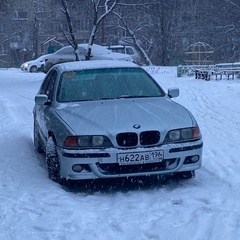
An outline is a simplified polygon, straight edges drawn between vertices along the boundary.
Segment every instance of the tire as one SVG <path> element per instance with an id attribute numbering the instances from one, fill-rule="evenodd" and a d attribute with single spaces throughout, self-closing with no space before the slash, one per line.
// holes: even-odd
<path id="1" fill-rule="evenodd" d="M 174 178 L 179 179 L 190 179 L 195 177 L 195 171 L 186 171 L 182 172 L 178 172 L 174 174 Z"/>
<path id="2" fill-rule="evenodd" d="M 37 73 L 38 71 L 37 66 L 33 66 L 30 68 L 30 72 L 33 73 Z"/>
<path id="3" fill-rule="evenodd" d="M 40 153 L 44 153 L 44 149 L 41 143 L 38 130 L 37 131 L 37 127 L 35 121 L 34 122 L 34 147 L 36 152 L 42 154 Z"/>
<path id="4" fill-rule="evenodd" d="M 60 170 L 60 163 L 59 163 L 57 151 L 55 142 L 52 136 L 51 135 L 48 139 L 46 149 L 46 163 L 48 175 L 49 179 L 50 179 L 53 181 L 61 184 L 62 183 L 64 179 L 62 177 L 61 179 Z"/>

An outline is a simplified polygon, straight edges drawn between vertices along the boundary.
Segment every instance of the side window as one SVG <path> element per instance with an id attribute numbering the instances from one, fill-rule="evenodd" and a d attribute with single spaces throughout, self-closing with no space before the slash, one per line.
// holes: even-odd
<path id="1" fill-rule="evenodd" d="M 134 54 L 133 49 L 129 48 L 126 48 L 126 53 L 130 55 L 133 55 Z"/>
<path id="2" fill-rule="evenodd" d="M 53 92 L 55 84 L 57 77 L 57 71 L 53 69 L 53 70 L 50 71 L 47 75 L 43 83 L 40 93 L 42 94 L 46 94 L 48 96 L 49 100 L 52 100 L 53 94 Z"/>
<path id="3" fill-rule="evenodd" d="M 72 47 L 68 47 L 64 49 L 63 48 L 60 52 L 59 50 L 59 54 L 73 54 L 74 52 L 73 48 Z"/>
<path id="4" fill-rule="evenodd" d="M 78 47 L 79 54 L 81 55 L 85 55 L 87 51 L 85 51 L 87 50 L 82 47 Z"/>

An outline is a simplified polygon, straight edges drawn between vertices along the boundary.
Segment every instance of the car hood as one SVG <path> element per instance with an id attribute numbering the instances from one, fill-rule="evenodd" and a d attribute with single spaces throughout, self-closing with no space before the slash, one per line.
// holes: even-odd
<path id="1" fill-rule="evenodd" d="M 185 127 L 189 127 L 193 125 L 195 120 L 194 119 L 187 109 L 167 98 L 161 97 L 162 98 L 122 99 L 118 99 L 98 101 L 94 101 L 75 103 L 62 103 L 56 108 L 56 112 L 63 121 L 69 125 L 69 126 L 76 135 L 82 135 L 101 134 L 108 135 L 115 134 L 122 132 L 144 131 L 151 130 L 168 131 L 171 129 L 175 129 Z M 141 127 L 136 130 L 133 126 L 137 124 Z"/>

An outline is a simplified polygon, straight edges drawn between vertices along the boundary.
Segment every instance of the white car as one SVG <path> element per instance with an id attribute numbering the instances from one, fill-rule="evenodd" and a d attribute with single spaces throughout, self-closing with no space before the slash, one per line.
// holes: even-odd
<path id="1" fill-rule="evenodd" d="M 75 56 L 73 47 L 69 45 L 60 49 L 54 53 L 49 55 L 45 60 L 44 71 L 46 74 L 50 68 L 54 65 L 59 63 L 70 62 L 75 61 L 76 57 Z M 115 53 L 110 50 L 106 49 L 107 48 L 96 44 L 93 44 L 91 54 L 91 59 L 89 60 L 120 60 L 133 62 L 132 58 L 128 55 L 120 53 Z M 87 52 L 88 46 L 88 44 L 78 44 L 78 52 L 79 58 L 82 62 L 83 61 L 85 60 L 85 56 Z"/>
<path id="2" fill-rule="evenodd" d="M 112 52 L 123 53 L 121 54 L 126 54 L 130 55 L 134 62 L 135 63 L 139 65 L 143 65 L 142 60 L 141 62 L 141 58 L 136 49 L 132 46 L 119 45 L 115 45 L 113 46 L 109 46 L 106 48 L 112 51 Z"/>
<path id="3" fill-rule="evenodd" d="M 34 72 L 34 73 L 39 71 L 43 71 L 43 68 L 45 60 L 50 54 L 45 54 L 47 55 L 43 55 L 38 58 L 34 60 L 28 61 L 22 64 L 20 68 L 21 68 L 22 71 L 29 72 Z"/>

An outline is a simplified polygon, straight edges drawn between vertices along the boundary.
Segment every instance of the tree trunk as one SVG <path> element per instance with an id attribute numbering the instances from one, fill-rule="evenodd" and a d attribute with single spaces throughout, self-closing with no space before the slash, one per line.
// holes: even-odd
<path id="1" fill-rule="evenodd" d="M 74 48 L 74 52 L 76 59 L 76 61 L 79 61 L 78 46 L 78 44 L 74 34 L 73 27 L 70 15 L 67 4 L 67 1 L 65 0 L 61 0 L 62 4 L 64 8 L 64 12 L 66 16 L 67 20 L 68 28 L 69 28 L 69 32 L 71 39 L 71 41 L 69 41 L 70 45 Z"/>

